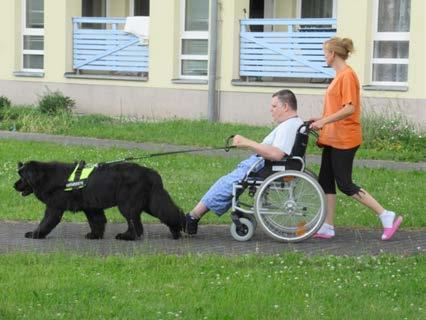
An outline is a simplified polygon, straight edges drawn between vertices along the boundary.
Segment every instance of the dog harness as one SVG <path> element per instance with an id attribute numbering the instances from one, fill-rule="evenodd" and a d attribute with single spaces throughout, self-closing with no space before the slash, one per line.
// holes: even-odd
<path id="1" fill-rule="evenodd" d="M 75 168 L 68 179 L 68 180 L 65 186 L 65 191 L 70 191 L 84 188 L 87 184 L 88 180 L 89 177 L 98 166 L 98 164 L 92 164 L 86 165 L 85 161 L 80 161 L 76 166 Z"/>

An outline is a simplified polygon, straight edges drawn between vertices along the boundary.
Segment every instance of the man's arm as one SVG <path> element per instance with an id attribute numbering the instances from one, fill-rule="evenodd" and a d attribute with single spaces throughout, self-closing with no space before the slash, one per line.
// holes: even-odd
<path id="1" fill-rule="evenodd" d="M 240 135 L 236 135 L 233 139 L 233 145 L 239 148 L 248 148 L 252 150 L 252 151 L 266 159 L 274 161 L 278 161 L 282 159 L 286 154 L 280 149 L 271 145 L 262 144 L 244 137 Z"/>

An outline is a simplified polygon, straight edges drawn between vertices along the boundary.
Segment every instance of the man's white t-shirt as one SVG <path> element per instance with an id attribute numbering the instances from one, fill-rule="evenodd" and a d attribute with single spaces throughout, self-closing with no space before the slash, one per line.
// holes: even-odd
<path id="1" fill-rule="evenodd" d="M 265 137 L 261 144 L 271 145 L 278 148 L 284 152 L 285 154 L 290 155 L 292 150 L 297 132 L 298 128 L 303 124 L 303 120 L 299 117 L 293 117 L 295 118 L 290 118 L 279 124 L 269 135 Z"/>

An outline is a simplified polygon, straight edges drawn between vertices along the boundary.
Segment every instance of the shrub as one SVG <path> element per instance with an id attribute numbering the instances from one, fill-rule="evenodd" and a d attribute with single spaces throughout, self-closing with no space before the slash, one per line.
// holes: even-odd
<path id="1" fill-rule="evenodd" d="M 3 119 L 5 111 L 5 110 L 9 109 L 11 105 L 11 101 L 5 96 L 1 95 L 3 96 L 0 96 L 0 120 Z"/>
<path id="2" fill-rule="evenodd" d="M 38 103 L 38 107 L 41 113 L 43 113 L 51 115 L 55 115 L 63 112 L 67 113 L 71 113 L 72 109 L 75 105 L 75 101 L 69 97 L 63 95 L 60 91 L 56 91 L 52 92 L 49 90 L 45 94 L 41 96 Z"/>
<path id="3" fill-rule="evenodd" d="M 424 142 L 422 138 L 419 135 L 414 124 L 410 122 L 404 114 L 399 112 L 383 115 L 371 112 L 364 115 L 362 120 L 363 126 L 364 145 L 369 148 L 379 150 L 400 151 L 407 148 L 417 151 Z"/>
<path id="4" fill-rule="evenodd" d="M 7 97 L 2 95 L 1 97 L 0 95 L 0 110 L 2 110 L 3 109 L 11 106 L 11 102 Z"/>

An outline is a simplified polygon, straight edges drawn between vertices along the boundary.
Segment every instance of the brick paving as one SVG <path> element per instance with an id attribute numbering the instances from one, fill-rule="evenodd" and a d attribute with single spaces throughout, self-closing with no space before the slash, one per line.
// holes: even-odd
<path id="1" fill-rule="evenodd" d="M 284 243 L 276 241 L 263 234 L 259 227 L 251 241 L 240 242 L 233 239 L 229 231 L 229 225 L 200 225 L 198 234 L 191 237 L 185 236 L 178 240 L 173 240 L 166 226 L 159 224 L 144 224 L 145 233 L 141 240 L 131 242 L 115 240 L 115 235 L 126 230 L 126 224 L 107 224 L 105 238 L 101 240 L 88 240 L 83 237 L 90 230 L 87 223 L 60 223 L 46 239 L 26 239 L 23 234 L 36 228 L 36 223 L 1 222 L 0 227 L 0 253 L 18 252 L 70 252 L 87 255 L 129 255 L 162 253 L 167 254 L 211 254 L 228 255 L 261 254 L 271 255 L 286 252 L 300 252 L 310 255 L 345 255 L 349 256 L 374 255 L 384 253 L 401 255 L 424 254 L 426 250 L 426 235 L 425 230 L 399 231 L 390 242 L 380 241 L 381 230 L 336 228 L 336 238 L 329 240 L 309 239 L 299 243 Z"/>

